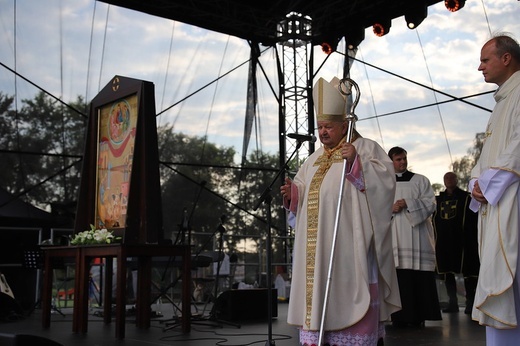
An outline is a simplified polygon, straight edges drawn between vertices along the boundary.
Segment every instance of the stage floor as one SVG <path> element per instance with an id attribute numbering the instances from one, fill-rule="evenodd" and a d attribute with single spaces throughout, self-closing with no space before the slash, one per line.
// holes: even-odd
<path id="1" fill-rule="evenodd" d="M 72 308 L 62 309 L 65 316 L 53 312 L 51 326 L 48 330 L 41 327 L 41 312 L 38 308 L 30 315 L 20 320 L 0 323 L 0 333 L 17 334 L 29 334 L 47 338 L 67 346 L 95 346 L 106 345 L 139 346 L 169 345 L 176 344 L 186 346 L 226 345 L 230 346 L 247 345 L 268 345 L 267 341 L 271 340 L 275 345 L 286 346 L 298 345 L 298 334 L 296 328 L 286 323 L 287 309 L 288 303 L 278 302 L 278 317 L 273 319 L 271 329 L 266 321 L 249 320 L 241 321 L 194 321 L 190 334 L 182 334 L 179 326 L 175 326 L 171 329 L 165 330 L 165 321 L 173 316 L 173 306 L 168 303 L 163 303 L 157 308 L 153 305 L 152 310 L 161 312 L 152 320 L 150 329 L 145 330 L 137 329 L 134 324 L 135 320 L 130 305 L 128 309 L 125 339 L 120 341 L 115 338 L 115 322 L 105 326 L 98 315 L 100 310 L 95 308 L 91 310 L 87 334 L 81 335 L 72 333 Z M 443 314 L 443 321 L 427 321 L 425 327 L 418 329 L 395 329 L 389 323 L 386 327 L 385 346 L 402 346 L 406 345 L 485 346 L 485 328 L 472 321 L 469 316 L 464 314 L 462 307 L 460 313 Z M 204 306 L 199 304 L 196 308 L 202 317 L 209 315 L 210 305 L 206 306 L 206 312 L 202 311 Z"/>

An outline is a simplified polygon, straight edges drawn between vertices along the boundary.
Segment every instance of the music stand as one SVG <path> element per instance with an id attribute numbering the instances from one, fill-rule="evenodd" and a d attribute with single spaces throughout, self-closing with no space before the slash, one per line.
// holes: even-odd
<path id="1" fill-rule="evenodd" d="M 24 260 L 23 267 L 30 269 L 36 269 L 38 276 L 43 267 L 43 253 L 41 249 L 35 250 L 24 250 Z M 35 310 L 37 306 L 41 305 L 41 288 L 40 281 L 41 280 L 37 279 L 37 290 L 38 298 L 31 309 L 28 314 L 29 315 Z M 65 317 L 65 314 L 53 303 L 51 303 L 51 310 L 56 312 Z"/>
<path id="2" fill-rule="evenodd" d="M 223 324 L 240 328 L 241 324 L 234 323 L 219 319 L 217 315 L 217 310 L 215 309 L 218 290 L 218 285 L 220 266 L 220 262 L 224 259 L 223 248 L 223 233 L 226 231 L 222 224 L 225 222 L 226 216 L 222 215 L 218 226 L 213 233 L 193 257 L 195 258 L 195 262 L 200 257 L 209 257 L 213 258 L 213 262 L 218 262 L 215 278 L 215 282 L 214 293 L 206 300 L 203 312 L 204 312 L 209 301 L 213 300 L 213 306 L 208 317 L 198 317 L 192 316 L 192 324 L 209 325 L 204 322 L 213 322 L 208 324 L 215 327 L 222 327 Z M 217 254 L 216 259 L 206 252 L 202 252 L 219 231 L 220 232 L 219 247 Z M 164 331 L 172 329 L 175 325 L 175 323 L 163 329 Z"/>
<path id="3" fill-rule="evenodd" d="M 178 275 L 175 279 L 170 282 L 166 287 L 161 287 L 161 285 L 152 280 L 152 285 L 159 291 L 156 297 L 152 299 L 151 304 L 158 303 L 160 299 L 164 297 L 167 300 L 171 303 L 174 310 L 174 313 L 175 318 L 170 319 L 160 322 L 164 322 L 177 319 L 177 314 L 175 311 L 181 312 L 181 308 L 176 304 L 173 298 L 168 295 L 168 291 L 174 288 L 181 279 L 183 275 Z M 180 267 L 179 261 L 175 257 L 169 256 L 166 265 L 165 263 L 165 268 L 161 277 L 161 281 L 159 282 L 164 282 L 166 279 L 166 275 L 170 266 L 173 268 Z"/>
<path id="4" fill-rule="evenodd" d="M 212 258 L 203 254 L 197 254 L 191 256 L 192 269 L 196 268 L 196 269 L 204 267 L 209 267 L 213 262 Z M 161 323 L 165 323 L 166 326 L 163 328 L 163 332 L 174 328 L 181 323 L 181 318 L 176 315 L 173 318 L 161 321 Z M 192 314 L 191 317 L 191 323 L 193 324 L 208 325 L 204 323 L 198 323 L 205 320 L 200 317 Z M 192 294 L 191 299 L 192 303 L 197 311 L 198 311 L 195 300 L 194 296 Z M 174 304 L 175 308 L 180 311 L 180 309 Z M 174 281 L 177 281 L 182 277 L 180 276 Z"/>

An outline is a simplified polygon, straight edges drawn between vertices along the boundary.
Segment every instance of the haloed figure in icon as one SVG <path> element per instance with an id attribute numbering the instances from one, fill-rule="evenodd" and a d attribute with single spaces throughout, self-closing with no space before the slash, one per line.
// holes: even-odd
<path id="1" fill-rule="evenodd" d="M 345 142 L 348 126 L 345 115 L 345 99 L 338 89 L 339 80 L 335 78 L 329 83 L 320 78 L 315 85 L 313 95 L 316 111 L 319 136 L 322 146 L 309 156 L 292 180 L 288 178 L 281 188 L 285 206 L 295 217 L 295 239 L 291 288 L 288 315 L 288 323 L 299 327 L 299 345 L 310 345 L 318 343 L 324 308 L 324 294 L 327 281 L 336 214 L 339 204 L 340 186 L 344 178 L 342 204 L 339 212 L 341 221 L 337 234 L 326 313 L 323 326 L 324 344 L 343 346 L 350 345 L 377 345 L 383 343 L 384 331 L 383 321 L 389 320 L 391 313 L 400 309 L 400 300 L 392 254 L 390 226 L 391 206 L 395 190 L 395 180 L 392 164 L 385 152 L 376 142 L 362 137 L 354 130 L 350 143 Z"/>

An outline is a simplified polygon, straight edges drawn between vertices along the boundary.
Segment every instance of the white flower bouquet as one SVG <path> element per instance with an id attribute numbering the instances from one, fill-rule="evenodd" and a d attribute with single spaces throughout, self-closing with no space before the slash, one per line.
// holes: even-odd
<path id="1" fill-rule="evenodd" d="M 100 229 L 96 229 L 96 227 L 91 224 L 91 229 L 75 234 L 71 242 L 72 245 L 80 245 L 103 244 L 109 244 L 113 242 L 117 239 L 114 235 L 112 231 L 108 231 L 106 228 Z"/>

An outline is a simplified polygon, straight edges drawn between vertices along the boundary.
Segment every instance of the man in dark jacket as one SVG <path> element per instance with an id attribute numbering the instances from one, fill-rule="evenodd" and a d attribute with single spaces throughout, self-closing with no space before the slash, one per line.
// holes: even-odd
<path id="1" fill-rule="evenodd" d="M 436 253 L 438 273 L 444 276 L 446 289 L 449 299 L 449 305 L 442 312 L 459 312 L 455 274 L 463 273 L 466 295 L 465 313 L 470 314 L 472 309 L 478 277 L 480 264 L 478 254 L 477 227 L 477 215 L 468 209 L 471 198 L 469 193 L 459 188 L 456 174 L 450 171 L 444 175 L 445 190 L 436 196 L 437 208 L 434 217 L 434 223 L 436 235 Z"/>

